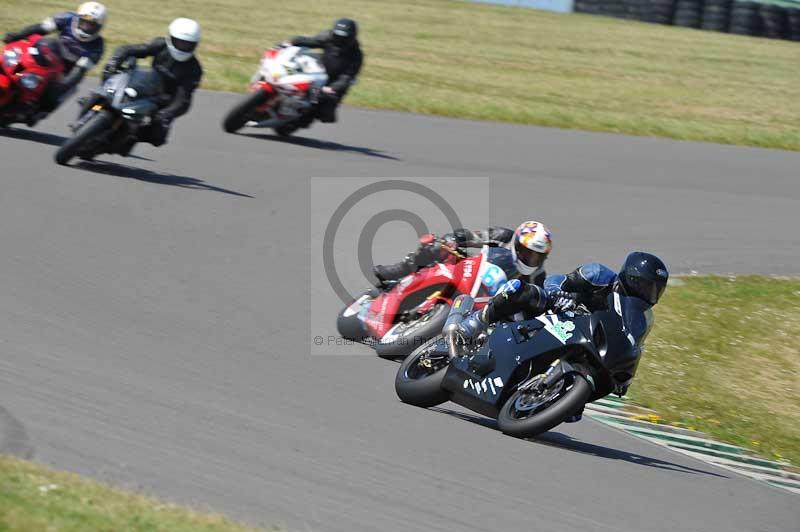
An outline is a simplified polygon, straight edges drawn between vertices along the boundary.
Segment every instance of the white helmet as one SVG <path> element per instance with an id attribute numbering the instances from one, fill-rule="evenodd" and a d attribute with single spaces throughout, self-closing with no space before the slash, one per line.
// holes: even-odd
<path id="1" fill-rule="evenodd" d="M 93 40 L 97 38 L 105 22 L 107 15 L 107 11 L 105 6 L 97 2 L 85 2 L 78 7 L 77 14 L 79 16 L 73 18 L 71 27 L 73 35 L 79 40 L 85 42 Z"/>
<path id="2" fill-rule="evenodd" d="M 517 270 L 524 275 L 534 275 L 542 271 L 544 262 L 552 249 L 551 233 L 548 227 L 538 221 L 526 221 L 519 225 L 514 234 L 511 249 Z"/>
<path id="3" fill-rule="evenodd" d="M 181 62 L 188 61 L 193 55 L 194 51 L 200 40 L 201 36 L 201 32 L 199 24 L 194 20 L 186 18 L 176 18 L 169 26 L 166 42 L 170 55 L 177 61 Z"/>

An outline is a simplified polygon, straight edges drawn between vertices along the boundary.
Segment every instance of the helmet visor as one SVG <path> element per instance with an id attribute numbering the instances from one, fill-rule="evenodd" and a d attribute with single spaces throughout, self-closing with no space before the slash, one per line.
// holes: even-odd
<path id="1" fill-rule="evenodd" d="M 175 37 L 170 37 L 172 45 L 179 51 L 189 53 L 193 53 L 198 43 L 193 41 L 182 40 Z"/>
<path id="2" fill-rule="evenodd" d="M 524 264 L 533 268 L 539 268 L 544 262 L 548 254 L 537 252 L 526 247 L 517 240 L 515 238 L 515 251 L 518 259 Z"/>
<path id="3" fill-rule="evenodd" d="M 101 27 L 99 23 L 92 17 L 82 17 L 78 23 L 78 28 L 83 32 L 89 35 L 94 35 L 99 32 Z"/>
<path id="4" fill-rule="evenodd" d="M 334 43 L 338 45 L 342 45 L 348 43 L 351 39 L 350 34 L 344 31 L 335 30 L 333 33 L 333 39 Z"/>
<path id="5" fill-rule="evenodd" d="M 651 305 L 655 305 L 658 302 L 666 287 L 666 280 L 659 280 L 655 281 L 636 275 L 627 275 L 625 279 L 625 285 L 628 295 L 641 299 Z"/>

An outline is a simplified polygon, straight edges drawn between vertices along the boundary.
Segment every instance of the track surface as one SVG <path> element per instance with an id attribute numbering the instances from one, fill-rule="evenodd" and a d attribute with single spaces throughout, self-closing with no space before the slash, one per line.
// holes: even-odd
<path id="1" fill-rule="evenodd" d="M 1 132 L 0 262 L 0 429 L 12 427 L 0 443 L 51 464 L 257 523 L 284 523 L 297 530 L 558 530 L 671 531 L 793 530 L 800 518 L 795 496 L 691 460 L 589 421 L 558 428 L 538 441 L 519 441 L 500 435 L 488 421 L 452 408 L 427 412 L 398 403 L 391 388 L 396 365 L 370 357 L 365 347 L 349 347 L 354 356 L 310 356 L 310 335 L 333 333 L 332 322 L 308 324 L 310 300 L 334 309 L 339 305 L 329 292 L 310 289 L 311 249 L 310 176 L 491 176 L 491 221 L 510 224 L 533 215 L 556 229 L 556 247 L 549 270 L 563 270 L 591 258 L 617 265 L 629 249 L 642 246 L 662 254 L 674 271 L 796 273 L 800 264 L 798 154 L 470 122 L 347 109 L 336 128 L 318 125 L 293 142 L 222 134 L 218 123 L 236 96 L 202 92 L 191 114 L 178 122 L 171 145 L 159 150 L 138 146 L 135 158 L 104 157 L 94 168 L 61 168 L 52 163 L 52 154 L 71 116 L 64 110 L 32 131 Z M 409 228 L 389 226 L 374 251 L 380 261 L 399 256 L 413 244 Z M 353 262 L 344 278 L 363 284 Z"/>

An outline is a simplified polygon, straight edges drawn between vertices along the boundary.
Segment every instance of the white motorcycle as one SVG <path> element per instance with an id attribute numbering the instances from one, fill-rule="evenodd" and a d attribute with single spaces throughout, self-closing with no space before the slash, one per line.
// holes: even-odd
<path id="1" fill-rule="evenodd" d="M 223 122 L 223 127 L 226 132 L 233 133 L 244 127 L 271 128 L 279 135 L 288 136 L 300 127 L 308 127 L 314 120 L 314 110 L 321 90 L 327 82 L 328 77 L 319 56 L 306 48 L 289 46 L 268 48 L 264 53 L 258 70 L 251 80 L 249 94 L 228 113 Z"/>

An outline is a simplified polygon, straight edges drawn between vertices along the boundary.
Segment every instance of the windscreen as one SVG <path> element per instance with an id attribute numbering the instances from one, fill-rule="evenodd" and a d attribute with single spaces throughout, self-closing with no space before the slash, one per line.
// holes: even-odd
<path id="1" fill-rule="evenodd" d="M 136 69 L 131 74 L 128 86 L 135 89 L 139 93 L 139 97 L 150 97 L 159 95 L 162 91 L 161 86 L 161 79 L 157 72 L 153 70 L 143 69 Z"/>

